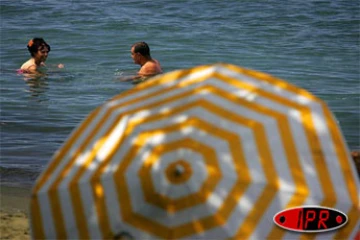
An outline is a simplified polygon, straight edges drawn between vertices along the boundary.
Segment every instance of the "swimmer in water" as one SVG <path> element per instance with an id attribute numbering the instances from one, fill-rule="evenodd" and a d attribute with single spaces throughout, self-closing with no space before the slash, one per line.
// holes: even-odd
<path id="1" fill-rule="evenodd" d="M 131 48 L 131 56 L 135 64 L 139 64 L 141 67 L 136 76 L 129 77 L 125 78 L 122 79 L 122 81 L 130 80 L 134 80 L 145 79 L 152 76 L 163 73 L 160 63 L 155 59 L 151 57 L 150 53 L 150 49 L 147 43 L 143 42 L 138 42 L 134 44 L 133 44 Z"/>
<path id="2" fill-rule="evenodd" d="M 131 49 L 131 56 L 134 61 L 135 64 L 139 64 L 141 67 L 138 73 L 139 76 L 144 76 L 146 77 L 151 76 L 162 73 L 162 70 L 160 64 L 157 60 L 152 58 L 150 54 L 150 49 L 147 43 L 143 42 L 134 43 Z"/>
<path id="3" fill-rule="evenodd" d="M 33 74 L 40 73 L 38 68 L 45 66 L 45 62 L 51 49 L 49 45 L 41 38 L 32 38 L 28 43 L 27 48 L 31 55 L 30 59 L 24 63 L 18 71 L 18 73 L 26 73 Z M 64 68 L 64 64 L 58 64 L 57 68 Z"/>

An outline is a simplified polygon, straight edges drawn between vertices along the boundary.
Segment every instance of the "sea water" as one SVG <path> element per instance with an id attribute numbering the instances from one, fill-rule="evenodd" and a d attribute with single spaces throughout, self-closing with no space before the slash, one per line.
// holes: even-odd
<path id="1" fill-rule="evenodd" d="M 359 2 L 346 0 L 304 1 L 264 1 L 209 1 L 205 0 L 113 1 L 108 0 L 90 1 L 59 1 L 55 0 L 27 1 L 0 0 L 1 30 L 0 40 L 1 72 L 0 92 L 1 106 L 0 171 L 2 184 L 32 185 L 34 180 L 73 130 L 93 109 L 114 96 L 135 86 L 131 83 L 118 81 L 119 77 L 134 74 L 140 68 L 131 60 L 130 49 L 134 42 L 145 41 L 150 45 L 152 56 L 161 62 L 164 72 L 218 62 L 225 62 L 265 72 L 286 80 L 311 92 L 325 101 L 335 115 L 345 137 L 350 150 L 360 149 L 359 137 L 360 133 L 359 120 L 360 62 L 359 39 Z M 52 46 L 47 62 L 49 76 L 26 81 L 15 70 L 30 57 L 25 45 L 32 37 L 42 37 Z M 55 68 L 58 63 L 63 63 L 66 67 L 61 70 Z"/>

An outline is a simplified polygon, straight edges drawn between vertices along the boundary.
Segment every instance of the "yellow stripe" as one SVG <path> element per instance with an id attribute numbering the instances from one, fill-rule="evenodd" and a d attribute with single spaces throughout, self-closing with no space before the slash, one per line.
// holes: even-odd
<path id="1" fill-rule="evenodd" d="M 321 183 L 322 183 L 322 187 L 324 194 L 324 198 L 319 205 L 331 208 L 335 206 L 337 201 L 337 197 L 333 187 L 335 183 L 331 181 L 329 170 L 328 170 L 323 151 L 321 147 L 320 141 L 315 132 L 315 128 L 313 124 L 309 124 L 310 125 L 306 126 L 309 130 L 306 134 L 308 141 L 311 141 L 311 148 L 314 158 L 313 158 L 316 169 Z M 303 122 L 307 122 L 310 123 L 311 115 L 310 110 L 307 110 L 303 117 Z M 300 239 L 313 239 L 317 236 L 315 234 L 311 235 L 306 235 L 304 234 L 300 236 Z M 327 186 L 323 185 L 327 181 Z"/>
<path id="2" fill-rule="evenodd" d="M 359 201 L 358 191 L 356 183 L 357 181 L 353 173 L 351 163 L 352 159 L 349 159 L 346 146 L 339 128 L 332 115 L 328 108 L 325 106 L 323 106 L 327 122 L 328 128 L 330 131 L 331 136 L 334 144 L 333 145 L 335 149 L 343 174 L 349 194 L 351 200 L 354 206 L 357 206 Z"/>
<path id="3" fill-rule="evenodd" d="M 304 174 L 302 173 L 300 161 L 298 155 L 294 141 L 291 134 L 291 129 L 288 121 L 286 116 L 284 115 L 268 109 L 261 105 L 244 100 L 228 94 L 222 90 L 216 89 L 213 91 L 219 96 L 226 97 L 227 100 L 254 110 L 263 114 L 268 115 L 277 120 L 277 125 L 280 131 L 280 136 L 284 145 L 284 148 L 290 171 L 294 181 L 296 192 L 292 197 L 289 203 L 290 206 L 297 206 L 302 204 L 306 199 L 309 193 L 309 190 L 306 183 Z M 264 203 L 260 201 L 260 197 L 259 202 L 254 205 L 259 207 L 252 208 L 255 212 L 262 209 L 265 213 L 266 208 L 264 207 Z M 243 238 L 249 237 L 252 233 L 252 231 L 246 231 L 244 227 L 238 232 Z M 255 228 L 255 223 L 251 225 Z M 250 214 L 249 217 L 256 215 Z"/>
<path id="4" fill-rule="evenodd" d="M 246 75 L 253 78 L 256 80 L 265 82 L 277 87 L 285 90 L 305 97 L 312 101 L 322 102 L 321 100 L 304 89 L 296 87 L 295 85 L 291 84 L 290 83 L 283 80 L 275 77 L 271 75 L 265 73 L 239 67 L 234 65 L 228 64 L 221 64 L 222 66 L 240 74 Z"/>
<path id="5" fill-rule="evenodd" d="M 39 191 L 42 187 L 49 179 L 56 169 L 67 152 L 68 150 L 73 144 L 78 137 L 79 134 L 82 133 L 88 124 L 93 121 L 93 119 L 97 114 L 100 108 L 96 108 L 93 112 L 89 114 L 88 118 L 83 122 L 79 126 L 65 143 L 61 149 L 57 152 L 49 164 L 49 165 L 38 179 L 32 191 L 31 208 L 31 212 L 36 213 L 37 220 L 36 227 L 32 229 L 34 233 L 34 236 L 37 235 L 41 236 L 44 235 L 44 227 L 42 222 L 41 211 L 37 196 Z M 54 217 L 54 221 L 57 234 L 64 236 L 66 233 L 63 228 L 63 222 L 64 222 L 63 218 L 62 213 L 58 213 L 58 211 L 52 207 L 52 213 Z M 57 191 L 52 191 L 53 193 L 57 195 Z M 60 229 L 57 229 L 56 226 L 59 226 Z M 64 232 L 60 234 L 61 231 L 64 231 Z M 57 223 L 55 219 L 58 219 Z"/>
<path id="6" fill-rule="evenodd" d="M 60 234 L 59 238 L 66 238 L 61 236 L 65 233 L 63 227 L 64 220 L 62 215 L 62 211 L 57 190 L 63 179 L 67 178 L 70 171 L 74 165 L 76 160 L 81 154 L 85 152 L 86 147 L 93 138 L 96 132 L 103 126 L 103 122 L 101 120 L 99 123 L 86 139 L 75 152 L 65 166 L 62 171 L 57 177 L 49 189 L 49 198 L 51 207 L 53 214 L 54 224 L 58 235 Z M 72 200 L 73 209 L 75 217 L 76 225 L 79 230 L 79 237 L 83 239 L 85 238 L 89 238 L 89 234 L 86 223 L 81 217 L 84 216 L 83 208 L 81 204 L 80 198 L 73 197 L 74 190 L 74 186 L 70 186 L 70 196 Z M 101 144 L 95 144 L 95 146 L 99 146 Z"/>
<path id="7" fill-rule="evenodd" d="M 57 177 L 49 189 L 49 195 L 50 205 L 52 210 L 54 223 L 58 238 L 66 238 L 66 233 L 64 225 L 64 220 L 57 190 L 63 179 L 67 178 L 67 177 L 75 162 L 78 157 L 85 151 L 86 147 L 93 138 L 95 134 L 103 125 L 103 118 L 91 133 L 90 133 L 86 139 L 75 152 L 65 166 L 62 171 Z M 89 238 L 89 235 L 86 222 L 80 217 L 84 215 L 83 208 L 81 204 L 79 206 L 80 198 L 74 197 L 72 193 L 74 193 L 74 187 L 70 185 L 70 196 L 72 200 L 73 209 L 75 217 L 76 224 L 78 229 L 79 229 L 78 233 L 80 238 Z M 64 156 L 66 152 L 68 152 L 71 146 L 67 146 L 68 149 L 64 149 L 59 156 L 60 161 Z M 73 139 L 80 137 L 76 133 Z M 109 115 L 108 111 L 105 115 Z M 54 160 L 57 162 L 58 158 Z M 81 130 L 84 131 L 85 129 Z"/>
<path id="8" fill-rule="evenodd" d="M 251 125 L 255 135 L 255 140 L 257 144 L 259 150 L 260 160 L 267 182 L 261 194 L 261 196 L 256 202 L 252 209 L 244 220 L 244 224 L 239 228 L 236 234 L 236 237 L 243 237 L 247 238 L 251 233 L 254 229 L 277 192 L 278 187 L 279 185 L 275 167 L 274 166 L 272 156 L 267 139 L 268 139 L 265 132 L 264 126 L 258 122 L 248 119 Z M 240 123 L 241 125 L 241 119 L 240 117 L 225 110 L 215 105 L 211 107 L 212 111 L 216 110 L 217 114 L 219 114 L 223 116 L 227 116 L 228 120 Z M 216 90 L 213 92 L 221 96 L 226 93 L 219 91 Z M 224 205 L 224 207 L 229 204 Z"/>
<path id="9" fill-rule="evenodd" d="M 244 89 L 246 89 L 256 94 L 267 98 L 282 105 L 298 110 L 301 113 L 302 123 L 301 125 L 305 127 L 305 133 L 308 140 L 317 174 L 318 174 L 321 186 L 324 193 L 324 199 L 319 205 L 330 207 L 330 208 L 334 206 L 336 202 L 336 198 L 335 193 L 333 187 L 331 183 L 331 179 L 327 168 L 325 159 L 313 122 L 310 108 L 291 101 L 287 99 L 274 95 L 261 89 L 258 89 L 253 86 L 246 83 L 240 82 L 236 79 L 233 79 L 223 75 L 215 73 L 214 75 L 218 78 L 234 86 Z M 271 233 L 269 237 L 277 238 L 281 238 L 284 231 L 275 236 Z M 274 226 L 274 228 L 278 227 Z"/>
<path id="10" fill-rule="evenodd" d="M 51 206 L 52 215 L 55 227 L 56 235 L 58 239 L 66 239 L 67 237 L 67 233 L 65 227 L 65 221 L 61 221 L 57 218 L 63 219 L 61 204 L 59 200 L 59 198 L 57 198 L 58 194 L 57 190 L 54 190 L 50 189 L 47 193 Z"/>
<path id="11" fill-rule="evenodd" d="M 351 169 L 344 141 L 339 129 L 331 113 L 325 104 L 322 104 L 323 112 L 324 110 L 327 125 L 328 129 L 329 129 L 335 151 L 337 155 L 337 158 L 341 167 L 346 185 L 351 201 L 353 205 L 347 214 L 349 220 L 347 224 L 343 227 L 337 230 L 335 236 L 334 234 L 334 239 L 347 239 L 350 237 L 351 233 L 357 230 L 356 228 L 360 217 L 360 212 L 358 204 L 359 200 L 357 194 L 356 180 Z M 309 237 L 303 234 L 302 239 L 309 239 Z M 317 235 L 312 233 L 311 239 L 314 239 Z M 335 203 L 330 207 L 337 205 Z"/>
<path id="12" fill-rule="evenodd" d="M 333 145 L 335 149 L 343 175 L 352 205 L 351 209 L 347 213 L 349 221 L 345 226 L 337 231 L 333 239 L 348 239 L 353 231 L 357 231 L 356 227 L 360 217 L 359 198 L 358 193 L 358 189 L 356 185 L 357 179 L 356 180 L 352 171 L 350 163 L 351 159 L 349 159 L 344 141 L 341 133 L 339 128 L 334 120 L 333 116 L 329 110 L 326 105 L 323 105 L 324 112 L 326 117 L 326 122 L 332 138 Z"/>
<path id="13" fill-rule="evenodd" d="M 38 204 L 38 200 L 36 194 L 35 196 L 33 195 L 31 199 L 30 206 L 31 216 L 30 214 L 31 223 L 32 235 L 33 239 L 45 239 L 45 235 L 43 227 L 42 228 L 43 224 L 40 210 L 40 206 Z"/>
<path id="14" fill-rule="evenodd" d="M 166 210 L 171 213 L 200 204 L 205 202 L 209 196 L 214 190 L 219 181 L 221 180 L 222 174 L 216 158 L 216 152 L 211 148 L 201 143 L 185 137 L 184 139 L 156 146 L 152 151 L 152 154 L 144 161 L 143 165 L 139 171 L 139 175 L 145 200 L 150 203 Z M 208 169 L 208 176 L 204 183 L 197 193 L 190 194 L 186 196 L 176 199 L 172 199 L 164 195 L 157 193 L 153 184 L 151 174 L 152 165 L 156 163 L 161 155 L 167 152 L 175 150 L 179 148 L 186 148 L 198 152 L 202 155 Z M 174 131 L 178 131 L 191 125 L 192 119 L 183 123 L 173 125 L 169 128 L 158 129 L 151 134 L 140 134 L 136 144 L 140 146 L 145 146 L 141 142 L 152 135 L 169 133 Z"/>
<path id="15" fill-rule="evenodd" d="M 256 141 L 259 145 L 258 148 L 260 157 L 260 161 L 264 171 L 267 182 L 262 192 L 253 207 L 244 220 L 243 224 L 241 226 L 237 231 L 236 238 L 249 238 L 256 227 L 261 218 L 269 206 L 276 194 L 279 188 L 279 181 L 277 173 L 275 168 L 274 163 L 267 139 L 263 125 L 258 124 L 255 133 Z"/>
<path id="16" fill-rule="evenodd" d="M 80 239 L 88 239 L 89 237 L 87 223 L 82 220 L 86 218 L 82 203 L 82 198 L 78 183 L 79 180 L 84 173 L 89 167 L 91 161 L 95 158 L 96 154 L 100 148 L 105 142 L 105 136 L 97 141 L 94 145 L 91 153 L 87 157 L 84 164 L 80 166 L 80 170 L 78 172 L 74 177 L 69 184 L 70 188 L 69 189 L 74 211 L 75 213 L 75 217 Z M 100 216 L 105 218 L 101 221 L 108 221 L 107 212 L 102 212 Z M 98 191 L 97 194 L 98 195 L 103 193 Z M 95 202 L 97 198 L 94 198 Z"/>

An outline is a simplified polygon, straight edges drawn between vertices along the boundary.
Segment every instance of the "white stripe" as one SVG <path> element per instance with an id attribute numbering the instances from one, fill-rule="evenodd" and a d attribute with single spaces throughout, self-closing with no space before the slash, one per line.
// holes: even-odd
<path id="1" fill-rule="evenodd" d="M 229 77 L 235 78 L 240 82 L 244 82 L 261 89 L 268 92 L 287 99 L 291 101 L 296 102 L 300 104 L 305 104 L 310 103 L 311 99 L 306 98 L 305 96 L 296 94 L 278 86 L 279 85 L 274 85 L 265 81 L 252 77 L 248 75 L 238 73 L 226 68 L 221 68 L 218 72 L 226 76 L 231 76 Z"/>
<path id="2" fill-rule="evenodd" d="M 79 155 L 78 157 L 74 159 L 74 162 L 72 166 L 67 174 L 65 179 L 63 179 L 60 185 L 61 186 L 67 186 L 73 179 L 86 162 L 87 158 L 90 156 L 91 152 L 99 141 L 104 137 L 106 132 L 111 126 L 107 121 L 100 129 L 85 148 Z M 121 121 L 119 122 L 121 123 L 114 124 L 115 127 L 114 132 L 112 132 L 111 136 L 114 137 L 114 134 L 118 133 L 122 133 L 124 126 L 123 127 L 125 120 Z M 111 115 L 110 121 L 113 122 L 115 117 L 114 115 Z M 108 145 L 110 143 L 111 145 L 111 141 L 108 141 Z M 100 160 L 104 160 L 102 159 L 97 159 Z M 95 162 L 97 161 L 93 161 L 93 163 Z M 89 170 L 91 169 L 86 169 Z"/>
<path id="3" fill-rule="evenodd" d="M 111 230 L 115 235 L 121 233 L 119 232 L 124 232 L 128 233 L 136 239 L 155 239 L 155 237 L 132 226 L 123 221 L 119 204 L 118 203 L 118 198 L 116 190 L 115 191 L 116 187 L 114 183 L 114 178 L 102 175 L 101 182 L 103 186 L 104 190 L 106 206 L 107 215 L 109 216 L 109 221 Z"/>
<path id="4" fill-rule="evenodd" d="M 67 186 L 58 189 L 60 204 L 61 202 L 61 207 L 66 230 L 68 239 L 75 239 L 79 238 L 78 234 L 78 230 L 75 226 L 77 225 L 75 220 L 74 211 L 72 203 Z"/>
<path id="5" fill-rule="evenodd" d="M 276 224 L 273 222 L 273 218 L 276 214 L 282 210 L 285 210 L 287 205 L 293 196 L 293 192 L 281 191 L 281 190 L 276 193 L 276 194 L 273 200 L 265 212 L 263 216 L 259 222 L 256 226 L 256 231 L 252 234 L 251 239 L 265 239 L 269 238 L 270 231 L 275 227 L 276 228 L 277 228 Z M 289 239 L 293 239 L 294 235 L 290 232 L 290 236 Z"/>
<path id="6" fill-rule="evenodd" d="M 90 233 L 91 238 L 97 239 L 101 238 L 100 231 L 98 224 L 98 218 L 91 189 L 88 183 L 89 179 L 102 161 L 108 153 L 109 148 L 115 143 L 115 139 L 122 135 L 122 133 L 125 127 L 126 119 L 127 118 L 123 118 L 115 129 L 110 135 L 107 141 L 101 149 L 96 153 L 102 157 L 96 157 L 89 167 L 85 171 L 83 176 L 78 182 L 83 186 L 80 187 L 82 204 L 86 218 L 86 223 Z M 69 209 L 72 209 L 71 201 L 68 190 L 69 189 L 63 190 L 60 196 L 63 209 L 67 209 L 63 213 L 66 225 L 67 231 L 69 232 L 73 231 L 75 224 L 74 211 Z M 61 188 L 67 188 L 68 181 L 71 181 L 75 171 L 71 171 L 66 181 L 62 182 Z M 70 238 L 77 238 L 77 236 L 74 236 Z M 77 234 L 76 230 L 74 234 Z"/>
<path id="7" fill-rule="evenodd" d="M 252 181 L 266 182 L 260 161 L 259 152 L 258 146 L 255 143 L 255 139 L 251 130 L 243 126 L 231 121 L 226 119 L 222 119 L 218 116 L 199 107 L 190 110 L 189 113 L 194 114 L 198 114 L 204 120 L 227 131 L 232 132 L 238 135 L 242 140 L 243 150 L 245 154 L 247 165 L 252 177 Z M 232 103 L 213 95 L 207 95 L 206 99 L 210 102 L 216 103 L 217 105 L 239 116 L 246 116 L 246 119 L 256 120 L 266 126 L 266 125 L 270 124 L 272 125 L 264 129 L 271 132 L 269 136 L 275 138 L 279 135 L 276 131 L 272 132 L 273 129 L 277 129 L 277 127 L 269 117 L 250 110 L 244 107 L 233 104 Z M 247 129 L 248 133 L 244 133 L 245 129 Z"/>
<path id="8" fill-rule="evenodd" d="M 53 219 L 52 211 L 50 206 L 48 197 L 47 193 L 38 193 L 38 198 L 41 215 L 43 226 L 44 233 L 47 239 L 55 239 L 57 238 L 56 233 L 54 226 Z"/>
<path id="9" fill-rule="evenodd" d="M 78 164 L 86 158 L 89 153 L 88 151 L 85 155 L 83 155 L 76 159 L 75 163 L 66 177 L 60 184 L 58 188 L 59 188 L 59 196 L 61 204 L 62 209 L 62 213 L 65 221 L 65 226 L 70 238 L 77 238 L 77 230 L 74 226 L 76 221 L 74 216 L 74 212 L 72 208 L 71 199 L 68 191 L 68 187 L 69 183 L 73 178 L 75 173 L 79 168 Z M 87 204 L 83 204 L 84 210 L 86 211 L 88 207 L 94 206 L 90 203 L 85 203 Z M 63 158 L 66 160 L 61 162 L 63 166 L 66 161 L 71 159 L 69 154 Z M 47 184 L 41 191 L 45 191 L 45 188 L 49 187 L 49 182 L 54 180 L 54 175 L 52 178 Z M 92 202 L 92 196 L 91 193 L 88 197 L 82 198 Z M 56 168 L 57 172 L 53 174 L 59 174 L 60 168 Z M 81 141 L 85 141 L 84 140 L 85 135 L 82 135 Z M 91 227 L 88 228 L 92 231 L 94 229 Z M 96 232 L 93 236 L 98 236 Z M 91 218 L 87 218 L 87 220 L 91 220 Z M 102 130 L 105 131 L 104 127 Z M 80 144 L 80 139 L 79 142 Z"/>
<path id="10" fill-rule="evenodd" d="M 256 86 L 261 86 L 262 89 L 273 93 L 286 98 L 289 100 L 296 102 L 302 105 L 306 105 L 311 108 L 312 112 L 312 116 L 317 134 L 319 136 L 326 162 L 326 166 L 328 167 L 332 182 L 338 184 L 330 184 L 334 187 L 337 196 L 343 196 L 342 197 L 348 196 L 347 189 L 342 186 L 346 186 L 339 162 L 337 158 L 331 137 L 327 128 L 326 118 L 324 117 L 323 110 L 320 104 L 312 101 L 303 96 L 292 93 L 284 89 L 277 89 L 277 87 L 268 83 L 259 81 L 259 80 L 247 77 L 243 75 L 233 72 L 233 74 L 229 73 L 232 71 L 223 71 L 223 75 L 227 72 L 234 77 L 236 77 Z M 344 143 L 344 139 L 341 139 Z M 341 207 L 338 204 L 337 207 Z"/>
<path id="11" fill-rule="evenodd" d="M 237 205 L 233 210 L 226 224 L 222 227 L 226 229 L 227 235 L 233 237 L 247 216 L 254 206 L 256 198 L 258 199 L 265 186 L 265 183 L 261 183 L 257 182 L 250 185 L 244 194 L 239 200 Z M 201 237 L 201 239 L 216 239 L 225 238 L 221 234 L 224 230 L 217 228 L 206 230 Z M 196 234 L 187 238 L 192 239 L 196 238 Z"/>
<path id="12" fill-rule="evenodd" d="M 318 199 L 322 199 L 322 192 L 316 172 L 314 161 L 311 156 L 312 156 L 309 148 L 308 141 L 305 135 L 304 127 L 301 123 L 300 114 L 297 110 L 289 108 L 285 106 L 271 100 L 263 97 L 259 95 L 255 100 L 256 103 L 263 106 L 283 114 L 286 115 L 290 124 L 291 132 L 296 148 L 298 152 L 303 171 L 305 174 L 305 179 L 309 188 L 310 188 L 310 193 Z M 286 160 L 281 164 L 277 165 L 278 159 L 275 161 L 278 171 L 278 175 L 281 179 L 289 172 L 289 168 Z M 221 104 L 226 108 L 234 110 L 234 109 L 239 108 L 239 113 L 244 112 L 236 105 L 232 103 L 227 104 Z M 227 85 L 221 82 L 218 82 L 218 88 L 221 88 L 226 91 L 229 91 L 231 88 Z M 269 141 L 272 146 L 272 151 L 274 154 L 275 145 L 281 142 Z M 284 183 L 288 182 L 291 178 L 289 174 L 283 182 Z M 250 117 L 249 113 L 243 113 L 244 116 L 248 116 L 253 119 L 257 119 L 253 116 Z M 268 135 L 271 140 L 275 133 Z M 289 184 L 287 188 L 291 186 Z M 278 130 L 275 132 L 279 132 Z"/>
<path id="13" fill-rule="evenodd" d="M 281 175 L 280 180 L 280 191 L 290 192 L 294 192 L 294 187 L 292 183 L 292 177 L 290 176 L 288 164 L 284 151 L 283 147 L 278 145 L 283 141 L 280 138 L 279 133 L 278 126 L 275 120 L 268 116 L 265 116 L 261 114 L 248 109 L 244 107 L 240 107 L 237 105 L 229 103 L 223 103 L 222 106 L 235 113 L 241 114 L 246 117 L 251 119 L 255 119 L 260 122 L 261 122 L 265 129 L 268 139 L 272 139 L 268 142 L 271 148 L 275 167 L 277 170 L 278 175 Z M 229 219 L 227 224 L 223 227 L 234 229 L 237 229 Z M 202 113 L 200 114 L 207 119 L 214 119 L 214 117 L 208 114 Z M 289 199 L 284 197 L 279 199 L 284 206 Z M 261 167 L 249 166 L 250 169 L 261 169 Z M 246 158 L 249 159 L 256 159 L 253 154 Z M 262 179 L 264 177 L 263 173 L 259 173 Z M 264 225 L 268 225 L 270 222 L 265 221 Z M 217 100 L 218 103 L 224 100 Z M 256 152 L 259 150 L 254 150 L 251 152 Z M 254 164 L 254 161 L 250 161 L 250 163 Z M 252 143 L 251 145 L 246 147 L 254 146 Z M 256 199 L 252 200 L 256 202 Z M 259 229 L 263 229 L 261 226 Z M 253 142 L 253 140 L 248 142 Z"/>
<path id="14" fill-rule="evenodd" d="M 108 175 L 103 175 L 101 178 L 101 183 L 103 187 L 104 193 L 104 197 L 106 205 L 106 211 L 109 218 L 110 228 L 111 226 L 112 232 L 116 234 L 121 230 L 123 229 L 122 220 L 120 213 L 121 212 L 118 200 L 118 198 L 115 185 L 112 177 L 108 177 Z"/>
<path id="15" fill-rule="evenodd" d="M 312 158 L 312 154 L 310 148 L 307 137 L 306 138 L 304 127 L 301 123 L 300 112 L 293 110 L 291 112 L 292 115 L 288 117 L 293 138 L 296 148 L 300 162 L 302 171 L 309 190 L 311 195 L 307 199 L 307 204 L 319 204 L 323 197 L 323 191 L 320 185 L 320 181 L 317 174 L 315 166 L 315 159 Z M 288 114 L 290 110 L 282 105 L 272 102 L 271 102 L 266 99 L 259 98 L 258 101 L 261 104 L 284 114 Z M 286 169 L 283 167 L 279 171 L 279 176 L 282 176 L 282 171 Z M 316 199 L 315 203 L 312 201 Z"/>
<path id="16" fill-rule="evenodd" d="M 336 208 L 341 210 L 342 207 L 347 208 L 347 206 L 351 205 L 351 200 L 345 180 L 345 176 L 343 174 L 342 168 L 340 164 L 340 159 L 338 159 L 335 149 L 335 144 L 332 140 L 329 130 L 327 127 L 326 119 L 324 115 L 322 107 L 318 104 L 311 104 L 312 111 L 316 113 L 312 115 L 314 123 L 320 142 L 325 158 L 326 166 L 329 172 L 332 183 L 328 183 L 334 188 L 337 198 L 337 203 Z M 352 161 L 348 154 L 348 159 L 344 159 L 344 161 Z M 341 135 L 342 139 L 338 139 L 343 142 L 345 147 L 346 144 Z M 359 182 L 355 181 L 356 186 L 357 184 L 357 189 L 359 189 Z M 354 179 L 356 179 L 356 175 L 353 175 Z M 345 149 L 346 152 L 349 152 L 348 149 Z M 351 174 L 354 172 L 346 173 L 347 174 Z"/>
<path id="17" fill-rule="evenodd" d="M 284 89 L 279 90 L 274 86 L 270 84 L 260 82 L 261 88 L 267 91 L 277 94 L 290 100 L 298 103 L 302 105 L 306 105 L 311 108 L 314 125 L 321 144 L 323 153 L 325 157 L 326 165 L 329 171 L 329 175 L 331 176 L 331 181 L 337 184 L 330 184 L 333 186 L 337 196 L 342 196 L 341 199 L 342 200 L 338 199 L 336 207 L 339 208 L 343 206 L 343 204 L 348 205 L 344 202 L 348 202 L 348 197 L 345 201 L 344 197 L 347 196 L 349 197 L 348 192 L 344 178 L 345 177 L 342 172 L 334 147 L 329 131 L 327 127 L 326 119 L 323 112 L 322 106 L 318 103 L 306 98 L 306 97 L 289 92 Z M 255 79 L 247 78 L 238 74 L 237 74 L 239 78 L 247 80 L 255 85 L 260 86 L 255 82 L 259 81 Z M 346 144 L 343 138 L 340 140 Z M 308 165 L 308 167 L 313 166 L 315 165 Z"/>
<path id="18" fill-rule="evenodd" d="M 90 182 L 88 183 L 80 183 L 79 187 L 81 195 L 81 199 L 83 206 L 85 218 L 84 220 L 87 225 L 90 237 L 90 238 L 95 239 L 101 239 L 102 237 L 99 226 L 99 222 L 102 219 L 98 220 L 95 204 L 92 197 L 91 183 Z"/>

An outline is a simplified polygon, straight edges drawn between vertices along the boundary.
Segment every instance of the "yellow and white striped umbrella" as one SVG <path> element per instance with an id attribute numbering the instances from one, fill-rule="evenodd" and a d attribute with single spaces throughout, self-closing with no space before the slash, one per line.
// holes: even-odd
<path id="1" fill-rule="evenodd" d="M 265 74 L 228 64 L 215 64 L 176 71 L 155 77 L 114 98 L 96 109 L 78 126 L 60 149 L 38 179 L 33 189 L 31 203 L 31 228 L 33 238 L 103 239 L 124 236 L 131 236 L 136 239 L 195 239 L 251 238 L 258 239 L 269 239 L 315 237 L 344 239 L 353 238 L 359 226 L 359 183 L 344 139 L 334 117 L 324 102 L 311 94 L 284 81 Z M 344 228 L 315 236 L 289 232 L 273 224 L 273 218 L 276 213 L 285 209 L 303 205 L 318 205 L 337 209 L 347 214 L 349 220 Z"/>

